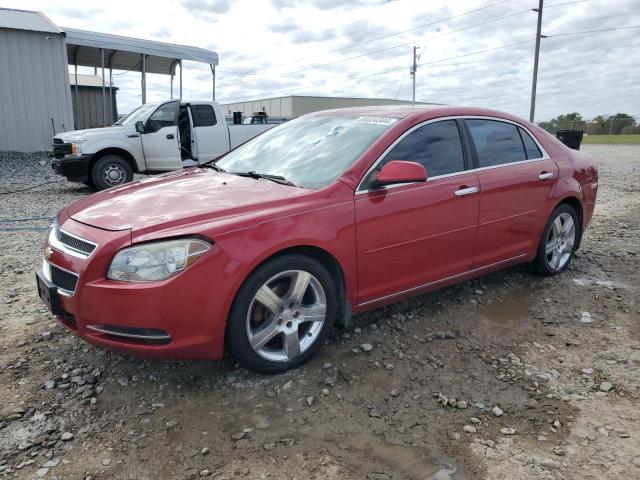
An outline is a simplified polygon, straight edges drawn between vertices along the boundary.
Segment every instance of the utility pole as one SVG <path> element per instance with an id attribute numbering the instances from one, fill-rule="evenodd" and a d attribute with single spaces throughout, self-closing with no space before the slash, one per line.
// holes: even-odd
<path id="1" fill-rule="evenodd" d="M 533 75 L 531 97 L 530 114 L 529 118 L 530 122 L 534 121 L 535 108 L 536 94 L 537 80 L 539 56 L 540 42 L 541 38 L 546 38 L 541 35 L 541 31 L 543 7 L 543 0 L 539 0 L 539 5 L 538 9 L 533 9 L 533 11 L 537 11 L 538 15 L 537 22 L 537 28 L 535 48 Z"/>
<path id="2" fill-rule="evenodd" d="M 413 82 L 412 91 L 412 105 L 415 105 L 415 100 L 416 82 L 417 60 L 417 51 L 418 47 L 414 46 L 413 49 L 413 61 L 412 66 L 410 70 L 410 74 L 412 77 L 412 84 Z"/>

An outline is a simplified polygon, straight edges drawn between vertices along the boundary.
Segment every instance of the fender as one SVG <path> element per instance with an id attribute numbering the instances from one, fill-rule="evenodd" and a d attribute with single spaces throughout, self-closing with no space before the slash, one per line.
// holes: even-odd
<path id="1" fill-rule="evenodd" d="M 140 138 L 122 139 L 110 137 L 111 138 L 91 139 L 89 140 L 85 148 L 85 152 L 89 154 L 98 155 L 104 150 L 114 148 L 126 151 L 134 159 L 137 172 L 142 172 L 146 171 L 146 164 L 141 143 Z M 137 145 L 127 140 L 135 140 Z"/>

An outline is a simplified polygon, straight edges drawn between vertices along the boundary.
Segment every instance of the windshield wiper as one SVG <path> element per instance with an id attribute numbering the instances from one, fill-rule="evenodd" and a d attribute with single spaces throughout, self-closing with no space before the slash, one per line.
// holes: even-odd
<path id="1" fill-rule="evenodd" d="M 206 162 L 208 163 L 201 164 L 200 167 L 203 168 L 209 168 L 213 169 L 218 172 L 225 172 L 227 171 L 211 162 Z"/>
<path id="2" fill-rule="evenodd" d="M 253 171 L 246 172 L 229 172 L 236 175 L 246 177 L 257 179 L 265 179 L 284 185 L 293 186 L 295 187 L 296 185 L 282 176 L 267 174 L 260 173 Z"/>

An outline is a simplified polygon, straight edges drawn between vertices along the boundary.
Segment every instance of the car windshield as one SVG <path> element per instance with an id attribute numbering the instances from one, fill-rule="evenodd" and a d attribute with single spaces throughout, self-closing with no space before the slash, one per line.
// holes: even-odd
<path id="1" fill-rule="evenodd" d="M 336 179 L 353 164 L 366 149 L 390 127 L 398 119 L 364 116 L 337 116 L 316 115 L 297 118 L 272 129 L 255 138 L 234 150 L 218 161 L 216 165 L 232 173 L 256 172 L 261 174 L 278 175 L 300 187 L 316 189 L 326 186 Z"/>
<path id="2" fill-rule="evenodd" d="M 135 125 L 136 122 L 144 119 L 149 113 L 157 108 L 159 104 L 145 104 L 140 106 L 131 112 L 115 123 L 115 125 L 122 125 L 126 126 Z"/>

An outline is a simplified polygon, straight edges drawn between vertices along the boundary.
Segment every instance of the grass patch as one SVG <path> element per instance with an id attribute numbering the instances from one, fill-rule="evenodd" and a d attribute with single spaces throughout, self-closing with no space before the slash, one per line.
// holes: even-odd
<path id="1" fill-rule="evenodd" d="M 582 143 L 587 144 L 640 144 L 640 134 L 630 134 L 626 135 L 584 135 Z"/>

